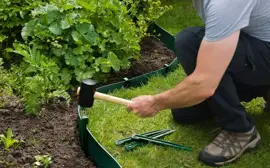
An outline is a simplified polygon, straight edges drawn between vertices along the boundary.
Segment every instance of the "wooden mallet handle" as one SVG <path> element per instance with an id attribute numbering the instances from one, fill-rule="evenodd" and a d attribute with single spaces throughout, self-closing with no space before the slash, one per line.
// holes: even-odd
<path id="1" fill-rule="evenodd" d="M 97 92 L 95 92 L 94 97 L 96 99 L 97 99 L 109 102 L 118 104 L 126 106 L 130 103 L 132 102 L 129 100 L 124 99 L 109 95 Z"/>
<path id="2" fill-rule="evenodd" d="M 118 104 L 126 106 L 130 103 L 132 102 L 132 101 L 117 97 L 105 94 L 99 92 L 95 92 L 94 95 L 94 99 L 97 99 L 109 102 Z M 77 90 L 77 95 L 79 95 L 80 91 L 80 86 Z"/>

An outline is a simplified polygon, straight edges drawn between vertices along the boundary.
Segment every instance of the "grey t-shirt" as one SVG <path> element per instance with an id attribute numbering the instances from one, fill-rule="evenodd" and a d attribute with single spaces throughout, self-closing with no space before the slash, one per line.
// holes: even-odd
<path id="1" fill-rule="evenodd" d="M 270 42 L 270 0 L 193 0 L 193 2 L 195 9 L 204 22 L 206 27 L 204 40 L 209 41 L 217 41 L 223 39 L 227 37 L 236 31 L 241 30 L 246 33 L 261 40 Z"/>

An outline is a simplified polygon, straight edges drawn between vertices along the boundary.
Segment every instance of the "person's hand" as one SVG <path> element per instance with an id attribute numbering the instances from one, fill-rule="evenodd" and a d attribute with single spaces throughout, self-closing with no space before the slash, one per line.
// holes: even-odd
<path id="1" fill-rule="evenodd" d="M 135 113 L 137 116 L 145 118 L 146 117 L 152 117 L 156 115 L 160 110 L 158 104 L 157 104 L 155 99 L 154 96 L 140 96 L 135 98 L 133 98 L 131 103 L 127 106 L 127 111 L 131 111 Z"/>

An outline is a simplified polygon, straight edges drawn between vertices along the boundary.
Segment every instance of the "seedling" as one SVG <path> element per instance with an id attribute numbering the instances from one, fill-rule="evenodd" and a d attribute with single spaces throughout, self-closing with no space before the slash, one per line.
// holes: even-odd
<path id="1" fill-rule="evenodd" d="M 34 168 L 40 168 L 38 167 L 48 168 L 50 164 L 54 163 L 52 161 L 52 157 L 49 155 L 36 155 L 38 156 L 34 156 L 36 160 L 36 162 L 34 162 Z"/>
<path id="2" fill-rule="evenodd" d="M 6 136 L 2 134 L 0 136 L 0 143 L 4 143 L 3 144 L 5 148 L 5 150 L 9 151 L 10 147 L 15 146 L 13 147 L 17 148 L 20 142 L 21 141 L 11 138 L 13 137 L 12 130 L 11 128 L 8 128 L 6 135 Z"/>

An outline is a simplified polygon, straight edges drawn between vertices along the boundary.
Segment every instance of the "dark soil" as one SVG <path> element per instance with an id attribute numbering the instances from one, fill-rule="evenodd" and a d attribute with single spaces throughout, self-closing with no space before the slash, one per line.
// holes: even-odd
<path id="1" fill-rule="evenodd" d="M 52 105 L 42 108 L 40 117 L 26 116 L 22 110 L 23 106 L 19 103 L 14 101 L 14 98 L 4 98 L 12 100 L 4 109 L 0 109 L 0 134 L 6 134 L 8 128 L 11 128 L 15 139 L 22 140 L 25 142 L 16 149 L 12 149 L 8 152 L 4 150 L 4 146 L 0 144 L 0 168 L 8 167 L 25 168 L 31 168 L 33 163 L 35 162 L 34 156 L 49 154 L 53 157 L 53 163 L 51 168 L 93 168 L 94 166 L 88 158 L 84 154 L 80 147 L 78 136 L 76 129 L 76 122 L 77 114 L 75 104 L 68 107 L 64 103 L 60 104 Z M 1 163 L 1 161 L 8 162 L 9 166 L 5 163 Z"/>
<path id="2" fill-rule="evenodd" d="M 144 39 L 143 39 L 141 43 L 140 42 L 141 50 L 141 56 L 139 60 L 132 60 L 131 64 L 131 68 L 127 70 L 122 70 L 118 72 L 111 73 L 108 82 L 105 84 L 113 83 L 121 81 L 126 77 L 130 79 L 131 78 L 145 74 L 149 72 L 157 70 L 163 68 L 165 64 L 169 64 L 176 58 L 173 51 L 169 49 L 160 41 L 153 37 L 148 37 Z"/>

